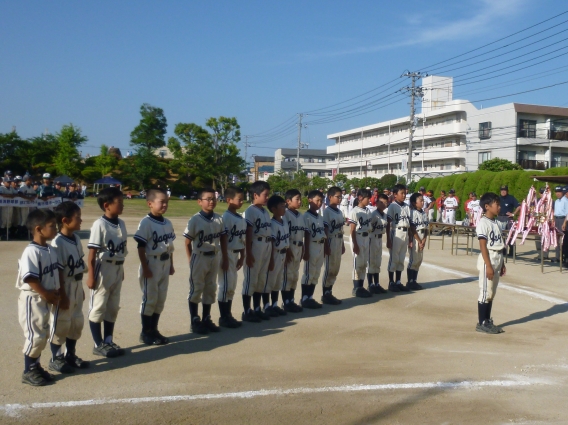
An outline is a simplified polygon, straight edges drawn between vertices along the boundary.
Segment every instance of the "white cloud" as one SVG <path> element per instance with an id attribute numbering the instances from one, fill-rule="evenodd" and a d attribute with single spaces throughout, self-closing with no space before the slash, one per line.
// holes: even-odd
<path id="1" fill-rule="evenodd" d="M 315 53 L 305 53 L 300 56 L 305 58 L 330 57 L 370 53 L 413 45 L 426 44 L 447 40 L 470 39 L 490 33 L 505 19 L 517 14 L 528 0 L 477 0 L 474 5 L 464 6 L 473 11 L 471 17 L 448 22 L 439 22 L 433 23 L 427 28 L 416 29 L 417 25 L 424 26 L 424 20 L 416 15 L 405 18 L 408 25 L 407 32 L 413 36 L 403 40 L 380 44 L 356 47 L 332 51 Z"/>

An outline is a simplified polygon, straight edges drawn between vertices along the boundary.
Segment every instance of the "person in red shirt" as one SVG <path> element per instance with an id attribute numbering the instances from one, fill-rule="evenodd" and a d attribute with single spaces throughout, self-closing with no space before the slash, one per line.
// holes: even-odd
<path id="1" fill-rule="evenodd" d="M 378 198 L 378 190 L 379 189 L 375 188 L 372 195 L 370 199 L 370 204 L 375 207 L 376 207 Z"/>
<path id="2" fill-rule="evenodd" d="M 446 198 L 446 193 L 445 191 L 441 191 L 441 193 L 440 197 L 436 199 L 436 204 L 438 212 L 437 217 L 437 221 L 439 222 L 443 222 L 444 202 Z"/>

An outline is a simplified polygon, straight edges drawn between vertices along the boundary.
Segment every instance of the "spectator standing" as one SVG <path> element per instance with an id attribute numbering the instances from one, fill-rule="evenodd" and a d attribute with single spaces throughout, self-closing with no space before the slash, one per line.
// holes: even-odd
<path id="1" fill-rule="evenodd" d="M 436 199 L 436 205 L 438 212 L 437 217 L 437 221 L 442 223 L 443 221 L 444 223 L 444 211 L 445 207 L 444 204 L 446 197 L 446 192 L 442 190 L 439 198 Z"/>
<path id="2" fill-rule="evenodd" d="M 562 257 L 561 258 L 560 249 L 562 244 L 562 251 L 564 254 L 564 248 L 562 239 L 564 235 L 563 228 L 564 223 L 568 214 L 568 198 L 565 197 L 565 188 L 561 186 L 557 186 L 555 189 L 556 198 L 557 198 L 554 204 L 554 218 L 555 226 L 557 230 L 557 239 L 556 256 L 553 262 L 560 262 Z"/>
<path id="3" fill-rule="evenodd" d="M 520 205 L 517 199 L 513 196 L 509 194 L 507 185 L 503 185 L 500 189 L 500 204 L 501 208 L 498 216 L 496 217 L 501 230 L 508 230 L 513 219 L 515 214 L 517 214 L 520 209 Z M 509 245 L 508 250 L 508 255 L 512 256 L 513 251 L 512 249 L 512 245 Z"/>

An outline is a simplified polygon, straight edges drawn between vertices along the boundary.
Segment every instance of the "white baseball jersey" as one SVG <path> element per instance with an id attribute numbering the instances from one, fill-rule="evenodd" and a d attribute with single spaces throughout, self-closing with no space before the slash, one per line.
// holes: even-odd
<path id="1" fill-rule="evenodd" d="M 323 218 L 324 222 L 324 226 L 328 229 L 328 233 L 330 237 L 338 235 L 343 235 L 343 230 L 345 219 L 342 212 L 338 209 L 331 207 L 329 207 L 324 210 Z"/>
<path id="2" fill-rule="evenodd" d="M 145 250 L 147 255 L 157 256 L 166 253 L 171 254 L 174 250 L 173 242 L 176 237 L 171 221 L 164 217 L 160 221 L 158 217 L 151 216 L 149 213 L 147 216 L 142 219 L 134 236 L 134 239 L 138 242 L 145 244 Z"/>
<path id="3" fill-rule="evenodd" d="M 16 195 L 18 192 L 18 190 L 10 186 L 11 187 L 7 187 L 3 185 L 1 185 L 0 188 L 0 195 L 6 194 L 4 195 Z"/>
<path id="4" fill-rule="evenodd" d="M 87 269 L 84 259 L 84 254 L 80 239 L 77 234 L 74 234 L 72 238 L 70 238 L 60 233 L 58 233 L 56 237 L 52 240 L 51 244 L 56 250 L 58 261 L 63 267 L 65 279 L 84 273 Z"/>
<path id="5" fill-rule="evenodd" d="M 476 232 L 479 239 L 487 239 L 487 246 L 488 250 L 493 251 L 502 251 L 505 247 L 504 242 L 502 237 L 502 233 L 500 228 L 496 221 L 487 217 L 483 215 L 480 220 L 476 227 Z"/>
<path id="6" fill-rule="evenodd" d="M 29 277 L 39 279 L 42 287 L 48 290 L 58 290 L 60 286 L 58 270 L 64 267 L 59 263 L 56 250 L 50 246 L 42 246 L 32 241 L 25 249 L 19 261 L 19 267 L 18 278 L 16 284 L 16 288 L 26 291 L 34 291 L 24 280 Z"/>
<path id="7" fill-rule="evenodd" d="M 285 217 L 287 221 L 289 226 L 290 240 L 293 242 L 300 242 L 304 240 L 304 228 L 305 224 L 303 215 L 299 212 L 286 209 Z"/>
<path id="8" fill-rule="evenodd" d="M 320 240 L 326 238 L 324 222 L 323 217 L 318 214 L 312 213 L 309 209 L 303 216 L 304 222 L 304 226 L 305 232 L 309 233 L 311 241 Z"/>
<path id="9" fill-rule="evenodd" d="M 248 225 L 252 226 L 253 230 L 254 237 L 265 237 L 270 238 L 272 234 L 271 231 L 271 219 L 268 211 L 263 207 L 254 205 L 250 205 L 245 211 L 244 216 L 246 221 Z"/>
<path id="10" fill-rule="evenodd" d="M 426 209 L 427 209 L 430 204 L 432 201 L 432 200 L 429 196 L 425 195 L 423 195 L 424 204 L 423 208 Z"/>
<path id="11" fill-rule="evenodd" d="M 36 196 L 36 192 L 31 185 L 29 186 L 28 186 L 24 184 L 17 190 L 17 192 L 26 196 Z"/>
<path id="12" fill-rule="evenodd" d="M 371 212 L 366 208 L 362 208 L 357 206 L 353 208 L 350 214 L 349 223 L 356 224 L 356 229 L 357 233 L 370 232 L 372 228 L 371 223 Z"/>
<path id="13" fill-rule="evenodd" d="M 280 250 L 285 249 L 289 247 L 290 234 L 289 225 L 286 218 L 283 215 L 282 219 L 282 223 L 272 217 L 272 223 L 271 227 L 272 233 L 272 237 L 274 241 L 274 245 L 275 249 Z"/>
<path id="14" fill-rule="evenodd" d="M 479 211 L 480 207 L 480 201 L 478 200 L 471 200 L 468 204 L 468 211 L 473 212 L 471 213 L 475 214 Z"/>
<path id="15" fill-rule="evenodd" d="M 404 204 L 400 204 L 395 201 L 388 206 L 387 213 L 387 218 L 391 219 L 393 227 L 403 227 L 408 228 L 410 225 L 410 209 L 408 205 Z"/>
<path id="16" fill-rule="evenodd" d="M 206 214 L 201 211 L 193 216 L 189 221 L 185 230 L 183 236 L 192 241 L 192 252 L 203 252 L 220 251 L 220 239 L 221 235 L 226 234 L 227 230 L 224 225 L 221 216 L 215 213 L 210 216 L 206 216 Z"/>
<path id="17" fill-rule="evenodd" d="M 244 242 L 246 234 L 247 224 L 245 220 L 240 214 L 232 212 L 228 210 L 222 216 L 223 223 L 228 233 L 228 251 L 241 250 L 245 248 Z"/>
<path id="18" fill-rule="evenodd" d="M 127 231 L 124 222 L 120 219 L 110 219 L 103 215 L 93 223 L 88 244 L 88 249 L 98 249 L 97 255 L 99 260 L 115 260 L 119 261 L 124 260 L 127 254 Z"/>
<path id="19" fill-rule="evenodd" d="M 417 231 L 421 231 L 428 228 L 428 224 L 429 224 L 427 213 L 424 212 L 424 210 L 411 209 L 410 222 L 411 225 L 415 226 L 415 227 Z"/>
<path id="20" fill-rule="evenodd" d="M 371 231 L 373 235 L 380 234 L 386 234 L 387 216 L 384 212 L 382 213 L 376 208 L 371 214 Z"/>
<path id="21" fill-rule="evenodd" d="M 343 196 L 342 194 L 341 206 L 348 206 L 349 204 L 349 196 L 348 194 L 344 194 Z"/>
<path id="22" fill-rule="evenodd" d="M 456 198 L 454 197 L 449 197 L 449 196 L 445 199 L 444 204 L 444 205 L 447 211 L 449 209 L 447 208 L 452 208 L 454 212 L 456 210 L 459 204 Z"/>

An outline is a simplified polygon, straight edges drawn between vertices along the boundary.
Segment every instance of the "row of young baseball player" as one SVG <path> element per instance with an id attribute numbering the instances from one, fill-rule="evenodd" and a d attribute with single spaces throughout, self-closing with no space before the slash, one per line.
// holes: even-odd
<path id="1" fill-rule="evenodd" d="M 230 328 L 240 327 L 242 323 L 232 316 L 232 304 L 237 284 L 237 272 L 243 266 L 244 276 L 242 293 L 243 321 L 258 322 L 279 316 L 323 307 L 313 297 L 323 267 L 321 303 L 336 305 L 342 302 L 332 294 L 345 250 L 344 235 L 345 218 L 339 209 L 341 189 L 333 186 L 327 192 L 330 201 L 322 216 L 318 213 L 325 195 L 316 189 L 308 194 L 309 210 L 300 214 L 301 196 L 299 190 L 290 190 L 282 197 L 270 194 L 270 186 L 261 180 L 251 185 L 252 204 L 242 216 L 238 213 L 244 202 L 243 190 L 229 187 L 225 193 L 229 209 L 221 216 L 215 213 L 216 199 L 213 189 L 202 189 L 197 196 L 201 210 L 190 219 L 184 232 L 186 253 L 190 268 L 188 300 L 192 332 L 204 334 L 221 330 L 211 319 L 211 307 L 217 298 L 220 312 L 219 326 Z M 18 303 L 19 319 L 25 338 L 23 383 L 39 386 L 52 382 L 54 377 L 40 366 L 40 355 L 49 342 L 51 354 L 48 369 L 65 374 L 88 367 L 89 363 L 77 356 L 75 347 L 83 328 L 83 274 L 87 273 L 86 284 L 90 291 L 88 321 L 94 344 L 92 354 L 109 358 L 125 355 L 125 351 L 113 340 L 114 328 L 118 313 L 127 247 L 127 230 L 119 216 L 123 213 L 123 195 L 119 189 L 110 187 L 100 191 L 97 201 L 104 214 L 92 224 L 86 263 L 77 231 L 81 228 L 81 210 L 74 202 L 63 202 L 52 211 L 43 208 L 29 213 L 27 225 L 34 238 L 20 258 L 17 284 L 20 294 Z M 371 192 L 363 188 L 358 192 L 359 204 L 352 211 L 348 220 L 353 258 L 353 295 L 364 298 L 387 291 L 379 285 L 383 234 L 389 251 L 389 291 L 396 292 L 423 289 L 416 281 L 427 235 L 427 219 L 422 208 L 421 193 L 411 195 L 411 208 L 404 203 L 406 187 L 398 185 L 393 189 L 395 200 L 388 207 L 384 194 L 374 210 L 367 208 Z M 167 193 L 153 188 L 146 194 L 150 213 L 142 219 L 134 237 L 140 262 L 138 277 L 142 294 L 140 342 L 149 345 L 161 345 L 170 342 L 158 331 L 158 323 L 165 304 L 170 276 L 175 273 L 173 258 L 175 234 L 172 224 L 164 215 L 168 206 Z M 493 281 L 491 286 L 480 276 L 480 305 L 490 303 L 496 286 L 495 279 L 488 271 L 498 260 L 498 256 L 489 256 L 482 268 Z M 497 334 L 485 307 L 481 321 L 481 306 L 478 330 Z M 501 233 L 482 229 L 492 247 L 498 247 Z M 405 286 L 400 280 L 408 247 L 410 252 L 407 270 L 408 282 Z M 302 260 L 304 261 L 299 305 L 294 301 Z M 197 312 L 201 302 L 202 316 Z"/>
<path id="2" fill-rule="evenodd" d="M 4 174 L 0 188 L 0 198 L 12 199 L 17 197 L 32 201 L 38 198 L 44 200 L 56 197 L 59 197 L 71 200 L 83 199 L 85 197 L 79 192 L 80 186 L 75 183 L 71 183 L 67 185 L 62 185 L 60 181 L 52 182 L 51 176 L 48 172 L 43 174 L 43 185 L 38 182 L 33 182 L 32 176 L 26 173 L 23 177 L 19 176 L 12 177 L 12 172 L 8 170 Z M 0 240 L 11 239 L 23 239 L 27 240 L 29 236 L 26 227 L 26 222 L 30 209 L 29 207 L 21 207 L 15 208 L 11 206 L 2 206 L 0 209 Z"/>

